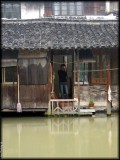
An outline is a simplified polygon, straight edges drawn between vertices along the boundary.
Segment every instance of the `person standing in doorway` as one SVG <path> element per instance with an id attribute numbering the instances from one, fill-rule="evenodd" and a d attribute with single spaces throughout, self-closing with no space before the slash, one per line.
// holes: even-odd
<path id="1" fill-rule="evenodd" d="M 60 69 L 59 71 L 58 69 L 59 83 L 60 87 L 61 97 L 63 99 L 65 99 L 65 94 L 67 99 L 68 97 L 68 92 L 67 79 L 68 79 L 67 74 L 67 69 L 65 64 L 61 64 Z"/>

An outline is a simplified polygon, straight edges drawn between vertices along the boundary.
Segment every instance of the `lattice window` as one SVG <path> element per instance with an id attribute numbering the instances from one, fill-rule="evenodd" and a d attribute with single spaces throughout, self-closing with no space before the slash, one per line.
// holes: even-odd
<path id="1" fill-rule="evenodd" d="M 16 83 L 17 81 L 17 66 L 11 66 L 9 67 L 2 67 L 1 70 L 1 82 L 2 84 L 7 83 Z"/>
<path id="2" fill-rule="evenodd" d="M 81 2 L 54 2 L 54 8 L 53 6 L 54 11 L 54 15 L 57 16 L 71 16 L 82 15 L 83 13 L 83 3 Z"/>
<path id="3" fill-rule="evenodd" d="M 92 64 L 92 68 L 93 72 L 92 70 L 91 82 L 93 83 L 102 84 L 106 84 L 107 82 L 107 73 L 106 75 L 107 71 L 106 70 L 108 66 L 110 60 L 109 59 L 109 55 L 105 55 L 101 54 L 102 55 L 98 54 L 100 55 L 94 55 L 95 59 L 96 59 L 96 63 L 94 63 Z M 98 70 L 99 71 L 94 71 L 94 70 Z"/>
<path id="4" fill-rule="evenodd" d="M 2 8 L 2 18 L 6 18 L 10 19 L 14 18 L 19 19 L 21 18 L 21 7 L 20 2 L 9 2 L 11 3 L 6 2 L 2 2 L 1 6 Z"/>

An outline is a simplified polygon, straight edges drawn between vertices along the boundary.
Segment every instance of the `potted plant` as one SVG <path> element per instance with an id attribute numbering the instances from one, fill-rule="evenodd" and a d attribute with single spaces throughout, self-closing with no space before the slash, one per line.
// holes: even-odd
<path id="1" fill-rule="evenodd" d="M 89 102 L 89 107 L 94 107 L 94 102 L 95 101 L 91 100 Z"/>

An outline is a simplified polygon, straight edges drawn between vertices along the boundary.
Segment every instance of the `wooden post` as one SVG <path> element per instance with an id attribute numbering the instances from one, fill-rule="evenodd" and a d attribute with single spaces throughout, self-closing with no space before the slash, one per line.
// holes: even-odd
<path id="1" fill-rule="evenodd" d="M 110 87 L 109 89 L 110 85 L 110 73 L 109 66 L 108 64 L 107 72 L 106 76 L 107 74 L 107 114 L 108 116 L 111 115 L 111 101 L 109 101 L 108 96 L 109 92 L 108 94 Z"/>
<path id="2" fill-rule="evenodd" d="M 78 89 L 78 111 L 79 109 L 78 114 L 80 111 L 80 67 L 79 54 L 79 50 L 77 50 L 77 75 Z"/>
<path id="3" fill-rule="evenodd" d="M 17 67 L 17 77 L 18 81 L 17 79 L 18 89 L 18 99 L 17 108 L 17 112 L 22 112 L 22 109 L 20 101 L 20 87 L 19 89 L 20 85 L 19 76 L 18 68 L 18 64 Z"/>
<path id="4" fill-rule="evenodd" d="M 55 98 L 54 95 L 54 78 L 53 65 L 53 54 L 51 60 L 52 58 L 52 62 L 50 64 L 50 77 L 52 86 L 51 87 L 51 94 L 50 99 L 53 98 L 51 99 Z"/>
<path id="5" fill-rule="evenodd" d="M 19 91 L 19 73 L 18 76 L 18 104 L 20 102 L 19 93 L 20 89 Z"/>
<path id="6" fill-rule="evenodd" d="M 51 61 L 50 64 L 50 75 L 51 83 L 52 87 L 51 85 L 50 99 L 52 98 L 53 100 L 54 96 L 54 85 L 53 72 L 53 55 L 50 49 L 49 50 L 49 61 Z"/>

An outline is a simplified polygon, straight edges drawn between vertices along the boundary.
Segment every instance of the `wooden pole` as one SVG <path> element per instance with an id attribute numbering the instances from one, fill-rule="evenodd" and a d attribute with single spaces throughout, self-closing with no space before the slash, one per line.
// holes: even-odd
<path id="1" fill-rule="evenodd" d="M 108 98 L 108 94 L 112 94 L 108 92 L 110 92 L 110 73 L 109 66 L 108 64 L 107 71 L 107 115 L 111 115 L 111 102 Z"/>
<path id="2" fill-rule="evenodd" d="M 80 112 L 80 67 L 79 54 L 79 50 L 77 50 L 77 71 L 78 69 L 77 74 L 78 88 L 78 108 L 79 112 L 78 113 Z"/>
<path id="3" fill-rule="evenodd" d="M 19 73 L 18 76 L 18 104 L 20 102 L 19 93 Z"/>
<path id="4" fill-rule="evenodd" d="M 22 112 L 22 109 L 20 101 L 20 93 L 19 95 L 20 91 L 19 85 L 20 87 L 19 79 L 18 66 L 17 67 L 17 78 L 18 90 L 18 99 L 17 108 L 17 112 Z"/>
<path id="5" fill-rule="evenodd" d="M 108 89 L 110 84 L 110 71 L 109 71 L 109 66 L 107 67 L 107 91 L 108 91 Z M 107 100 L 108 100 L 108 94 L 107 94 Z M 107 92 L 108 93 L 108 92 Z"/>
<path id="6" fill-rule="evenodd" d="M 51 62 L 51 67 L 52 79 L 52 85 L 51 98 L 55 98 L 54 95 L 54 79 L 55 77 L 53 69 L 54 69 L 53 57 L 53 53 L 51 56 L 52 64 Z"/>

